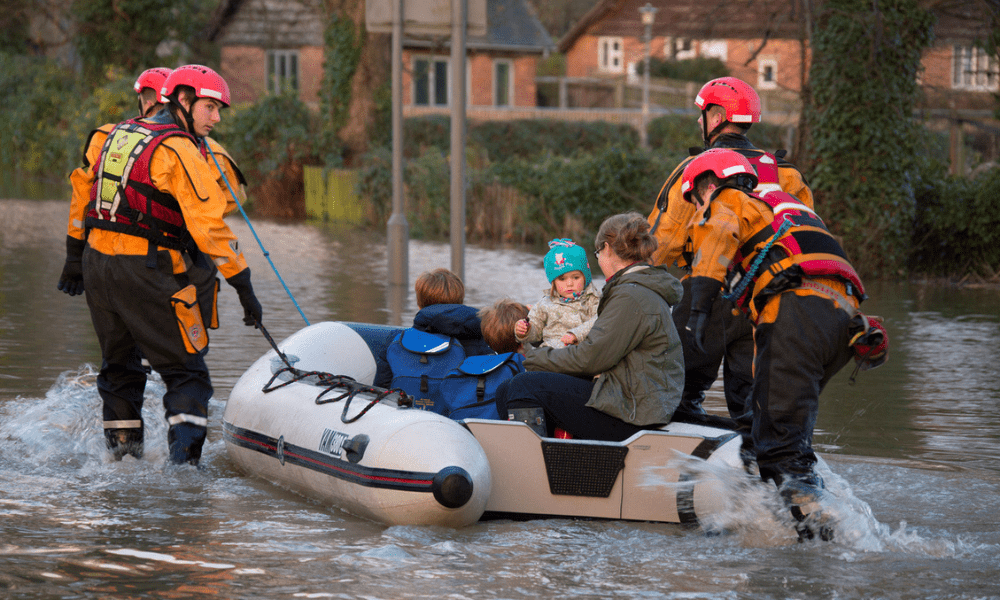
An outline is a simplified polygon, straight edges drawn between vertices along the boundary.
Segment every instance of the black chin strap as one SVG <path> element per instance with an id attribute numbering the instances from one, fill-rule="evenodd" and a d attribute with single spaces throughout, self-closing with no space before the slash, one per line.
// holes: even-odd
<path id="1" fill-rule="evenodd" d="M 194 127 L 193 118 L 191 114 L 178 100 L 175 96 L 168 97 L 168 101 L 179 110 L 185 121 L 187 130 L 190 134 L 194 135 Z M 197 97 L 192 103 L 192 107 L 197 100 Z"/>
<path id="2" fill-rule="evenodd" d="M 710 133 L 708 130 L 708 106 L 706 109 L 702 110 L 702 129 L 704 146 L 707 149 L 711 147 L 711 140 L 719 134 L 726 127 L 731 123 L 724 119 Z"/>

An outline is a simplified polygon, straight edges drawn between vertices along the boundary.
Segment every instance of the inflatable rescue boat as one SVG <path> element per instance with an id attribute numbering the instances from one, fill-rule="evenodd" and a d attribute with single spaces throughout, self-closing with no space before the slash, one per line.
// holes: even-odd
<path id="1" fill-rule="evenodd" d="M 681 423 L 641 432 L 622 442 L 543 438 L 523 422 L 480 419 L 454 420 L 413 406 L 406 396 L 371 386 L 381 369 L 387 369 L 385 347 L 404 328 L 354 323 L 324 322 L 308 326 L 287 338 L 258 360 L 239 378 L 229 397 L 223 419 L 223 435 L 229 456 L 242 471 L 360 516 L 388 524 L 465 526 L 486 517 L 560 516 L 690 523 L 723 509 L 719 484 L 699 479 L 689 480 L 675 465 L 678 453 L 741 469 L 739 435 L 727 430 Z"/>

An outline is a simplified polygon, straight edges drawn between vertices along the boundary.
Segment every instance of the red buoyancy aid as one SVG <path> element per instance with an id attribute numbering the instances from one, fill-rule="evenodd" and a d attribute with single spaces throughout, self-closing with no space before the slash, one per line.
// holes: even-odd
<path id="1" fill-rule="evenodd" d="M 793 195 L 782 191 L 774 191 L 761 194 L 752 193 L 747 195 L 768 205 L 774 214 L 773 220 L 743 243 L 730 264 L 725 286 L 730 290 L 730 296 L 744 312 L 749 313 L 751 300 L 756 304 L 755 308 L 759 311 L 769 296 L 800 285 L 803 277 L 835 277 L 845 282 L 848 293 L 861 301 L 867 297 L 860 279 L 840 244 L 829 232 L 820 217 Z"/>
<path id="2" fill-rule="evenodd" d="M 778 167 L 778 160 L 776 156 L 763 150 L 752 148 L 733 148 L 731 149 L 747 158 L 754 168 L 758 177 L 758 184 L 754 191 L 759 194 L 780 190 L 780 183 Z"/>
<path id="3" fill-rule="evenodd" d="M 95 183 L 91 190 L 85 224 L 87 228 L 95 228 L 119 232 L 147 239 L 156 246 L 184 250 L 190 239 L 179 204 L 172 195 L 157 190 L 151 178 L 150 168 L 153 152 L 162 141 L 171 136 L 186 136 L 197 145 L 195 138 L 174 124 L 160 124 L 132 119 L 117 125 L 109 134 L 100 154 Z"/>

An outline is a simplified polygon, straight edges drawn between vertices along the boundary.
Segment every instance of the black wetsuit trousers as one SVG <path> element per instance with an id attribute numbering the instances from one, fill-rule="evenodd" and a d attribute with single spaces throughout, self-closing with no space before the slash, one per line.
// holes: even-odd
<path id="1" fill-rule="evenodd" d="M 208 403 L 213 391 L 203 354 L 187 352 L 171 299 L 187 282 L 173 274 L 169 254 L 161 251 L 157 256 L 156 268 L 148 268 L 146 256 L 111 256 L 95 251 L 88 246 L 83 255 L 83 271 L 87 300 L 102 352 L 102 364 L 97 383 L 103 403 L 105 429 L 138 429 L 141 440 L 142 422 L 141 412 L 146 375 L 138 363 L 136 349 L 161 376 L 166 387 L 163 402 L 169 427 L 170 461 L 197 463 L 207 431 Z"/>
<path id="2" fill-rule="evenodd" d="M 586 406 L 594 386 L 594 378 L 581 378 L 569 375 L 547 372 L 524 372 L 498 385 L 496 396 L 498 413 L 502 419 L 508 419 L 508 409 L 542 407 L 544 411 L 550 437 L 554 427 L 559 427 L 578 438 L 608 441 L 622 441 L 643 429 L 596 409 Z"/>
<path id="3" fill-rule="evenodd" d="M 773 323 L 758 323 L 755 334 L 756 347 L 755 376 L 752 392 L 753 408 L 752 437 L 762 480 L 776 480 L 779 485 L 787 477 L 807 479 L 812 477 L 816 459 L 812 446 L 813 433 L 818 413 L 820 393 L 828 382 L 854 355 L 849 345 L 849 315 L 828 298 L 814 295 L 802 295 L 790 291 L 780 294 L 778 311 Z"/>
<path id="4" fill-rule="evenodd" d="M 691 311 L 691 296 L 690 278 L 685 278 L 682 282 L 684 293 L 680 302 L 673 308 L 672 317 L 681 339 L 685 366 L 685 382 L 681 402 L 675 414 L 674 420 L 697 421 L 697 416 L 705 413 L 702 405 L 707 391 L 717 379 L 721 364 L 723 371 L 724 392 L 730 417 L 736 419 L 747 412 L 753 379 L 752 370 L 754 350 L 753 327 L 749 319 L 738 310 L 732 302 L 717 296 L 709 316 L 704 354 L 693 347 L 690 335 L 685 330 Z"/>

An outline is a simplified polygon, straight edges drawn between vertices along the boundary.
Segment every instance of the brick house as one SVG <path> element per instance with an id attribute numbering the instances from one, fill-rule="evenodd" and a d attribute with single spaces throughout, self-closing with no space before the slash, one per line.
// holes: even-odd
<path id="1" fill-rule="evenodd" d="M 223 0 L 208 36 L 221 46 L 220 72 L 230 85 L 235 102 L 250 102 L 263 95 L 295 89 L 306 104 L 317 106 L 322 76 L 324 19 L 320 0 Z M 483 36 L 467 35 L 467 98 L 470 106 L 536 106 L 535 72 L 538 60 L 555 48 L 555 44 L 525 0 L 486 0 L 487 29 Z M 407 37 L 404 41 L 403 105 L 442 107 L 449 106 L 450 46 L 447 39 Z"/>
<path id="2" fill-rule="evenodd" d="M 766 97 L 769 90 L 797 93 L 802 88 L 803 60 L 809 61 L 808 47 L 803 41 L 803 5 L 796 0 L 758 0 L 750 12 L 744 3 L 708 3 L 695 0 L 601 0 L 560 40 L 558 48 L 566 57 L 566 76 L 571 77 L 628 77 L 645 56 L 644 30 L 639 11 L 647 2 L 657 9 L 651 33 L 651 56 L 663 59 L 684 59 L 698 56 L 717 57 L 725 63 L 731 74 L 753 85 Z M 998 92 L 998 60 L 973 46 L 973 40 L 983 37 L 989 30 L 989 10 L 997 11 L 996 0 L 920 0 L 938 16 L 935 45 L 925 52 L 922 79 L 928 108 L 990 109 L 995 104 L 993 93 Z"/>

